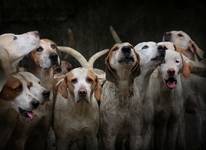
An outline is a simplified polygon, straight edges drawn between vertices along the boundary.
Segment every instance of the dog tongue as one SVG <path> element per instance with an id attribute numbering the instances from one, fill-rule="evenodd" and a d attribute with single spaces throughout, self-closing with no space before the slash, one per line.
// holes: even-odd
<path id="1" fill-rule="evenodd" d="M 27 115 L 31 121 L 33 118 L 33 113 L 31 112 L 27 112 Z"/>
<path id="2" fill-rule="evenodd" d="M 172 89 L 176 88 L 176 83 L 174 82 L 167 82 L 166 85 L 167 83 L 167 88 L 168 86 L 171 90 Z"/>

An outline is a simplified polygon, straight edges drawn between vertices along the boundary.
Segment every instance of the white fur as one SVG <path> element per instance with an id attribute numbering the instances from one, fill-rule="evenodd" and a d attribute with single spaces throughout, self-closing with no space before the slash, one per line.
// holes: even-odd
<path id="1" fill-rule="evenodd" d="M 13 107 L 14 107 L 16 111 L 20 111 L 18 109 L 19 107 L 25 110 L 27 110 L 29 111 L 33 109 L 31 105 L 31 101 L 34 100 L 39 101 L 41 104 L 44 100 L 42 94 L 46 89 L 40 85 L 39 80 L 38 78 L 37 78 L 32 74 L 28 72 L 19 72 L 18 74 L 14 75 L 14 77 L 20 80 L 23 85 L 23 90 L 21 94 L 17 96 L 13 102 Z M 32 86 L 30 89 L 28 89 L 27 84 L 28 82 L 32 82 L 33 85 Z"/>
<path id="2" fill-rule="evenodd" d="M 93 93 L 91 97 L 89 95 L 88 98 L 88 102 L 83 101 L 78 103 L 77 102 L 77 101 L 79 97 L 77 95 L 78 91 L 82 86 L 86 88 L 87 92 L 87 94 L 91 95 L 91 86 L 87 83 L 86 79 L 88 75 L 88 69 L 82 68 L 77 68 L 71 71 L 74 76 L 72 77 L 77 78 L 77 83 L 73 84 L 74 88 L 75 97 L 74 100 L 70 95 L 69 97 L 68 99 L 64 98 L 61 94 L 57 93 L 57 94 L 54 113 L 54 129 L 57 139 L 57 148 L 61 150 L 66 149 L 67 149 L 73 140 L 83 140 L 85 136 L 86 144 L 87 149 L 97 149 L 97 134 L 99 126 L 99 114 L 98 105 Z M 68 94 L 69 96 L 70 94 L 67 89 Z M 61 80 L 59 84 L 61 84 Z"/>

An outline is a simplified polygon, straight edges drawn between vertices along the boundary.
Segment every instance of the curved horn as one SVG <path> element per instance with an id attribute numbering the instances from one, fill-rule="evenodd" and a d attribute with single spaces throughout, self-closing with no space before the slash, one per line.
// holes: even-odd
<path id="1" fill-rule="evenodd" d="M 76 59 L 80 64 L 82 67 L 88 67 L 88 63 L 85 57 L 80 53 L 76 50 L 69 47 L 59 46 L 58 45 L 58 50 L 66 53 L 70 55 Z"/>
<path id="2" fill-rule="evenodd" d="M 115 42 L 117 43 L 121 43 L 122 42 L 119 37 L 118 35 L 112 26 L 110 26 L 110 31 Z"/>
<path id="3" fill-rule="evenodd" d="M 93 66 L 96 60 L 107 53 L 109 50 L 110 49 L 105 49 L 96 53 L 92 56 L 90 58 L 88 62 L 89 67 L 93 68 Z"/>

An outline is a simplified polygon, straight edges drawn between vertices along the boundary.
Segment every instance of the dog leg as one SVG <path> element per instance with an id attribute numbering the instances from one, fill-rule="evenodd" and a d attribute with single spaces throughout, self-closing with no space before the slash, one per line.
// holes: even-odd
<path id="1" fill-rule="evenodd" d="M 98 150 L 98 144 L 97 137 L 94 133 L 94 135 L 90 135 L 86 137 L 86 150 Z"/>
<path id="2" fill-rule="evenodd" d="M 115 146 L 116 136 L 114 135 L 107 135 L 103 137 L 104 150 L 115 150 Z"/>
<path id="3" fill-rule="evenodd" d="M 68 150 L 68 147 L 70 143 L 70 140 L 69 140 L 65 138 L 58 138 L 56 142 L 57 144 L 57 150 Z"/>

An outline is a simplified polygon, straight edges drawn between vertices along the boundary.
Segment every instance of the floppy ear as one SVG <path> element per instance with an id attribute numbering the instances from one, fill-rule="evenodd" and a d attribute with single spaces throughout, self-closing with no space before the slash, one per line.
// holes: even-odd
<path id="1" fill-rule="evenodd" d="M 35 68 L 36 65 L 31 55 L 31 51 L 30 53 L 24 56 L 22 60 L 21 59 L 18 65 L 19 68 L 23 67 L 24 68 L 29 71 Z"/>
<path id="2" fill-rule="evenodd" d="M 101 91 L 102 93 L 101 89 L 102 91 L 101 86 L 97 77 L 96 77 L 95 81 L 96 83 L 94 93 L 94 95 L 98 103 L 99 104 L 100 104 L 101 98 Z"/>
<path id="3" fill-rule="evenodd" d="M 182 70 L 184 78 L 189 78 L 189 77 L 191 73 L 191 67 L 189 63 L 185 61 L 182 55 L 181 53 L 181 56 L 183 65 L 183 69 Z"/>
<path id="4" fill-rule="evenodd" d="M 106 74 L 106 80 L 111 81 L 109 82 L 117 83 L 118 77 L 115 70 L 111 68 L 109 61 L 109 55 L 108 55 L 105 60 L 105 64 L 106 66 L 105 70 Z"/>
<path id="5" fill-rule="evenodd" d="M 4 86 L 3 87 L 2 91 L 0 93 L 0 98 L 4 100 L 12 100 L 20 94 L 20 93 L 23 89 L 22 83 L 21 83 L 19 79 L 13 77 L 9 77 L 6 82 Z"/>
<path id="6" fill-rule="evenodd" d="M 189 49 L 191 49 L 191 50 L 196 56 L 199 61 L 201 61 L 203 58 L 203 52 L 204 54 L 203 50 L 198 47 L 196 43 L 192 40 L 191 39 Z"/>
<path id="7" fill-rule="evenodd" d="M 68 99 L 68 93 L 67 88 L 68 90 L 67 83 L 67 78 L 65 77 L 63 81 L 59 84 L 58 89 L 58 91 L 57 92 L 61 94 L 65 99 Z"/>
<path id="8" fill-rule="evenodd" d="M 131 73 L 129 81 L 131 83 L 133 83 L 134 78 L 138 76 L 141 72 L 140 67 L 140 59 L 139 55 L 135 52 L 135 54 L 137 58 L 137 60 L 134 66 L 131 70 Z"/>

